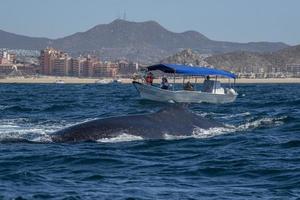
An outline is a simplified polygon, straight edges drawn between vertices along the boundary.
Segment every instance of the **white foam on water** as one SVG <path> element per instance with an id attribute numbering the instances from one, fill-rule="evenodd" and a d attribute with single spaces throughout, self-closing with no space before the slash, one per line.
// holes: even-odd
<path id="1" fill-rule="evenodd" d="M 229 118 L 242 117 L 251 115 L 251 113 L 249 112 L 246 112 L 242 113 L 238 113 L 229 115 L 227 114 L 223 114 L 225 115 L 218 118 L 221 118 L 228 119 Z"/>
<path id="2" fill-rule="evenodd" d="M 230 134 L 236 132 L 242 132 L 252 130 L 257 128 L 274 126 L 278 126 L 283 124 L 283 120 L 288 116 L 285 116 L 281 117 L 277 117 L 271 118 L 273 117 L 267 117 L 259 119 L 236 126 L 226 124 L 226 127 L 218 127 L 207 129 L 203 129 L 199 127 L 195 127 L 192 133 L 192 135 L 188 136 L 184 134 L 180 135 L 180 134 L 176 135 L 164 134 L 164 138 L 167 140 L 176 140 L 190 138 L 194 138 L 201 139 L 213 137 L 226 134 Z"/>
<path id="3" fill-rule="evenodd" d="M 48 133 L 52 132 L 51 129 L 37 128 L 31 128 L 21 129 L 19 126 L 18 129 L 12 130 L 9 129 L 4 131 L 1 130 L 0 133 L 0 141 L 5 141 L 14 139 L 18 139 L 30 141 L 35 142 L 51 142 L 51 139 Z"/>
<path id="4" fill-rule="evenodd" d="M 178 140 L 182 139 L 191 138 L 191 136 L 181 135 L 173 135 L 165 133 L 164 135 L 163 133 L 163 138 L 166 140 Z"/>
<path id="5" fill-rule="evenodd" d="M 125 133 L 123 133 L 115 137 L 111 138 L 106 138 L 98 139 L 97 142 L 104 143 L 108 143 L 125 142 L 132 141 L 143 140 L 143 137 L 139 136 L 132 135 Z"/>
<path id="6" fill-rule="evenodd" d="M 270 117 L 266 117 L 259 119 L 258 119 L 254 121 L 248 122 L 244 124 L 242 124 L 236 127 L 236 130 L 239 131 L 243 131 L 250 130 L 262 127 L 267 127 L 273 125 L 278 126 L 283 124 L 283 121 L 281 121 L 288 117 L 287 116 L 284 116 L 280 117 L 273 117 L 275 118 Z"/>
<path id="7" fill-rule="evenodd" d="M 212 116 L 214 116 L 216 118 L 226 119 L 230 118 L 241 117 L 252 115 L 251 114 L 250 112 L 237 113 L 233 114 L 219 113 L 209 112 L 207 113 L 196 113 L 196 114 L 201 116 L 204 117 L 209 116 L 207 115 Z"/>
<path id="8" fill-rule="evenodd" d="M 34 138 L 31 140 L 29 141 L 35 142 L 39 142 L 46 143 L 53 142 L 51 136 L 46 133 L 44 134 L 43 134 Z"/>
<path id="9" fill-rule="evenodd" d="M 183 135 L 177 134 L 179 135 L 173 135 L 165 133 L 164 135 L 164 139 L 169 140 L 177 140 L 191 138 L 195 138 L 200 139 L 212 137 L 219 135 L 230 133 L 235 131 L 234 127 L 219 127 L 207 129 L 203 129 L 198 127 L 195 127 L 191 135 L 187 135 L 181 134 Z"/>
<path id="10" fill-rule="evenodd" d="M 0 110 L 3 110 L 10 107 L 12 106 L 8 106 L 0 105 Z"/>
<path id="11" fill-rule="evenodd" d="M 14 119 L 4 119 L 0 120 L 0 141 L 19 140 L 17 139 L 24 140 L 35 142 L 51 142 L 51 137 L 50 139 L 49 133 L 53 132 L 61 128 L 61 126 L 56 124 L 37 124 L 31 123 L 29 119 L 23 118 L 18 118 Z"/>
<path id="12" fill-rule="evenodd" d="M 235 132 L 235 129 L 230 127 L 217 127 L 208 129 L 204 129 L 197 127 L 195 127 L 193 131 L 192 136 L 194 138 L 199 138 L 201 139 L 208 138 L 216 136 L 230 133 Z"/>

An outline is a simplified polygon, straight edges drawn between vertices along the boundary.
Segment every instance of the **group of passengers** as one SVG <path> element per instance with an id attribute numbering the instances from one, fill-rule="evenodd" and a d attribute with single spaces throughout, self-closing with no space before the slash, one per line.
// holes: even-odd
<path id="1" fill-rule="evenodd" d="M 160 87 L 161 89 L 165 89 L 168 90 L 170 85 L 169 86 L 168 80 L 165 76 L 163 77 L 162 78 L 161 84 Z M 153 85 L 153 81 L 154 77 L 152 73 L 150 72 L 146 75 L 145 79 L 146 83 L 150 85 Z"/>
<path id="2" fill-rule="evenodd" d="M 206 77 L 203 84 L 203 92 L 210 92 L 212 88 L 213 81 L 211 81 L 209 76 L 206 76 Z M 168 90 L 170 87 L 169 82 L 168 84 L 168 79 L 164 76 L 163 76 L 161 81 L 160 88 Z M 150 85 L 153 85 L 153 81 L 154 77 L 152 73 L 150 72 L 146 75 L 145 79 L 146 83 Z M 192 83 L 189 80 L 185 85 L 184 83 L 183 89 L 189 91 L 194 91 L 194 87 Z"/>

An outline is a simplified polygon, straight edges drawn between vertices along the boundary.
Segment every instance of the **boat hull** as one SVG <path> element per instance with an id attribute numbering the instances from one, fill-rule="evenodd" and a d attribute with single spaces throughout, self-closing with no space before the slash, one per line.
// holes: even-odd
<path id="1" fill-rule="evenodd" d="M 237 94 L 217 94 L 198 91 L 190 91 L 182 90 L 178 91 L 166 90 L 156 87 L 150 85 L 146 85 L 138 82 L 133 82 L 133 84 L 139 93 L 141 98 L 155 101 L 166 102 L 190 103 L 212 103 L 217 104 L 230 103 L 235 101 L 237 96 Z"/>

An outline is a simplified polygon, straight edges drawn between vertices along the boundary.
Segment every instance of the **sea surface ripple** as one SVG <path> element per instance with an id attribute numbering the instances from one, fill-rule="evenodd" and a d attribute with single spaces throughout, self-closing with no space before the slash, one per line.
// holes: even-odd
<path id="1" fill-rule="evenodd" d="M 199 115 L 212 118 L 234 128 L 229 131 L 214 131 L 196 133 L 192 138 L 167 138 L 163 140 L 142 140 L 130 137 L 104 141 L 69 144 L 58 144 L 49 142 L 49 134 L 64 127 L 93 119 L 115 116 L 154 112 L 166 106 L 166 104 L 138 99 L 135 88 L 128 84 L 110 85 L 86 84 L 0 84 L 0 199 L 300 199 L 300 84 L 237 84 L 239 95 L 235 103 L 222 105 L 202 104 L 189 105 L 190 109 Z"/>

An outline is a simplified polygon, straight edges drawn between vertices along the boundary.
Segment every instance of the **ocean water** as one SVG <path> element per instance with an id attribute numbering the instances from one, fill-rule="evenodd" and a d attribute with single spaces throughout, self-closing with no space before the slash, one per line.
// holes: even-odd
<path id="1" fill-rule="evenodd" d="M 240 95 L 235 103 L 223 105 L 201 104 L 193 104 L 188 107 L 199 115 L 211 118 L 232 127 L 228 130 L 215 129 L 195 132 L 191 138 L 167 137 L 162 140 L 146 140 L 126 134 L 116 138 L 92 142 L 65 144 L 52 143 L 49 136 L 52 132 L 84 121 L 112 116 L 136 114 L 154 112 L 166 106 L 166 104 L 140 100 L 133 86 L 129 85 L 63 84 L 0 84 L 0 199 L 300 199 L 300 84 L 254 84 L 236 85 Z"/>

